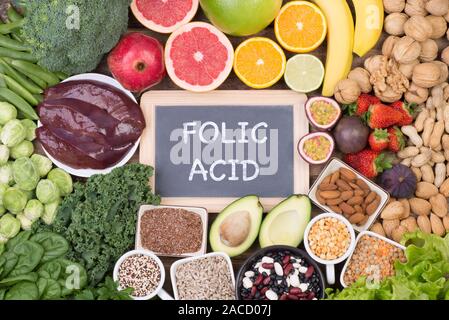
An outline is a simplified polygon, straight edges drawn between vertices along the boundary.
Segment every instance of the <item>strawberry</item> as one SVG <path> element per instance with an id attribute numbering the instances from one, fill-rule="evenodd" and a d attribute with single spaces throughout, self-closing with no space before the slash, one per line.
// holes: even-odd
<path id="1" fill-rule="evenodd" d="M 361 116 L 366 113 L 371 105 L 378 103 L 380 103 L 380 101 L 377 97 L 366 94 L 361 94 L 357 100 L 357 102 L 352 104 L 348 106 L 347 111 L 348 109 L 348 114 L 352 116 L 352 115 Z"/>
<path id="2" fill-rule="evenodd" d="M 402 113 L 402 119 L 396 125 L 403 126 L 409 125 L 414 122 L 413 121 L 414 108 L 415 104 L 408 104 L 407 102 L 397 101 L 390 105 L 392 108 Z"/>
<path id="3" fill-rule="evenodd" d="M 405 145 L 405 142 L 404 137 L 401 131 L 398 127 L 395 126 L 388 129 L 389 144 L 388 145 L 389 150 L 396 153 L 403 149 Z"/>
<path id="4" fill-rule="evenodd" d="M 396 110 L 389 106 L 379 103 L 377 104 L 371 105 L 367 113 L 365 113 L 364 118 L 369 127 L 373 129 L 380 128 L 380 129 L 387 128 L 396 124 L 401 120 L 403 116 L 402 113 Z"/>
<path id="5" fill-rule="evenodd" d="M 368 149 L 366 149 L 354 154 L 349 154 L 345 156 L 345 161 L 352 167 L 363 175 L 370 179 L 374 178 L 386 168 L 391 168 L 391 161 L 386 158 L 386 154 Z"/>
<path id="6" fill-rule="evenodd" d="M 381 151 L 387 149 L 389 145 L 389 135 L 386 129 L 374 129 L 376 130 L 372 131 L 369 137 L 368 141 L 370 146 L 373 151 Z"/>

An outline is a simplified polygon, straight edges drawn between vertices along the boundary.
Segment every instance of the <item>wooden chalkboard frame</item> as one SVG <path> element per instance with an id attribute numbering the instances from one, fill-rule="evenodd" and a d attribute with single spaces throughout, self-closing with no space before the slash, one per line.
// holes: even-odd
<path id="1" fill-rule="evenodd" d="M 141 106 L 146 122 L 146 128 L 143 133 L 140 145 L 140 162 L 155 167 L 155 153 L 156 137 L 154 124 L 156 107 L 171 106 L 200 106 L 204 105 L 225 106 L 249 106 L 260 107 L 272 105 L 291 105 L 293 109 L 294 145 L 293 160 L 294 194 L 307 194 L 309 187 L 309 165 L 299 157 L 297 150 L 297 145 L 301 137 L 309 132 L 309 126 L 304 107 L 307 100 L 306 95 L 286 90 L 277 90 L 257 91 L 253 90 L 243 91 L 215 91 L 201 94 L 184 91 L 149 91 L 141 97 Z M 161 203 L 165 205 L 192 206 L 207 208 L 208 212 L 215 213 L 219 212 L 237 198 L 229 197 L 212 198 L 196 197 L 171 197 L 169 198 L 162 198 Z M 261 203 L 267 212 L 284 199 L 280 198 L 261 198 Z M 150 182 L 153 188 L 156 188 L 154 175 Z"/>

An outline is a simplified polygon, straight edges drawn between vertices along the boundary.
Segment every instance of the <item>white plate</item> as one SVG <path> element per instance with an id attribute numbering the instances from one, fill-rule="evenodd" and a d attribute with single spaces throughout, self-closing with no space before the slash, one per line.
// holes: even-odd
<path id="1" fill-rule="evenodd" d="M 110 167 L 105 169 L 79 169 L 73 168 L 57 160 L 48 153 L 42 145 L 42 147 L 47 157 L 58 167 L 64 170 L 70 174 L 74 176 L 87 178 L 93 175 L 98 174 L 106 174 L 111 172 L 115 168 L 124 166 L 132 157 L 135 153 L 138 147 L 140 142 L 140 137 L 134 145 L 124 157 L 121 161 Z M 134 101 L 137 103 L 137 101 L 131 92 L 125 89 L 119 82 L 112 78 L 101 74 L 91 73 L 87 73 L 70 77 L 64 80 L 63 82 L 78 80 L 93 80 L 105 83 L 110 85 L 122 91 L 130 97 Z M 38 121 L 38 128 L 42 125 L 40 121 Z"/>
<path id="2" fill-rule="evenodd" d="M 371 226 L 377 219 L 379 215 L 387 203 L 390 197 L 389 193 L 373 182 L 365 177 L 349 166 L 341 160 L 337 158 L 332 158 L 320 174 L 311 188 L 308 195 L 311 201 L 316 205 L 325 211 L 335 213 L 329 206 L 323 205 L 319 203 L 316 197 L 316 192 L 322 180 L 330 174 L 338 170 L 343 167 L 350 170 L 356 174 L 357 178 L 361 179 L 367 183 L 371 190 L 376 192 L 381 198 L 380 204 L 376 211 L 371 215 L 367 221 L 363 226 L 359 226 L 354 224 L 353 226 L 356 231 L 361 232 L 368 230 Z"/>

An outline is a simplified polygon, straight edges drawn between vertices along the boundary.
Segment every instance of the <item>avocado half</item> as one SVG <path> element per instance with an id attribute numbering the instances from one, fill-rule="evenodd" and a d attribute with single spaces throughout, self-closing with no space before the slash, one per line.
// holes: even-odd
<path id="1" fill-rule="evenodd" d="M 256 195 L 247 196 L 235 201 L 225 208 L 216 218 L 211 227 L 209 237 L 210 243 L 213 251 L 218 252 L 225 252 L 231 257 L 239 255 L 248 250 L 257 238 L 262 219 L 263 212 L 263 208 Z"/>
<path id="2" fill-rule="evenodd" d="M 295 247 L 299 246 L 303 239 L 306 227 L 310 220 L 312 207 L 309 198 L 304 195 L 293 195 L 280 203 L 269 212 L 265 218 L 262 224 L 259 235 L 259 243 L 262 248 L 274 245 L 287 245 Z"/>

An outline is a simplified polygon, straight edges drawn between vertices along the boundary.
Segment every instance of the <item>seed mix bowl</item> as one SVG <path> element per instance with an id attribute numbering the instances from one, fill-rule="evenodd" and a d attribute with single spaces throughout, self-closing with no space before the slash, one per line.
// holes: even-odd
<path id="1" fill-rule="evenodd" d="M 323 275 L 317 263 L 304 251 L 294 247 L 280 245 L 276 245 L 261 249 L 249 257 L 242 266 L 236 278 L 236 295 L 238 300 L 311 300 L 324 298 L 325 283 Z"/>

